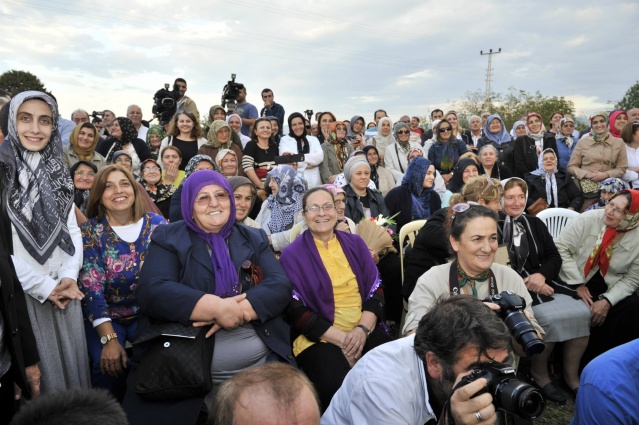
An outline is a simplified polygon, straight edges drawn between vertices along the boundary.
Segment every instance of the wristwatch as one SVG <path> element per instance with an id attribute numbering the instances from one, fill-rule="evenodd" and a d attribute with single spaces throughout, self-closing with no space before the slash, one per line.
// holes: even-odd
<path id="1" fill-rule="evenodd" d="M 100 340 L 100 341 L 103 346 L 107 344 L 110 340 L 115 339 L 117 339 L 117 333 L 113 333 L 101 337 Z"/>

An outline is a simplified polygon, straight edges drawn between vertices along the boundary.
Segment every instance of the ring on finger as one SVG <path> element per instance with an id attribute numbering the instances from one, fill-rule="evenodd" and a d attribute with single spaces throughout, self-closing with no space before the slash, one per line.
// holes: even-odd
<path id="1" fill-rule="evenodd" d="M 477 418 L 478 422 L 482 422 L 483 420 L 483 418 L 480 412 L 481 411 L 477 411 L 476 413 L 475 411 L 475 417 Z"/>

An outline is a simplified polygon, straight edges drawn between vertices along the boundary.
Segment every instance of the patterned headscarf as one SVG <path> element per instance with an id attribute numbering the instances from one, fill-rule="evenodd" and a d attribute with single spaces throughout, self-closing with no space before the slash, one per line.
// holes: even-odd
<path id="1" fill-rule="evenodd" d="M 231 134 L 232 130 L 228 124 L 225 121 L 219 120 L 214 121 L 209 130 L 207 136 L 208 141 L 205 146 L 213 148 L 229 149 L 232 144 Z M 225 144 L 221 144 L 218 140 L 217 133 L 224 128 L 229 128 L 229 137 Z"/>
<path id="2" fill-rule="evenodd" d="M 162 183 L 161 170 L 160 173 L 160 180 L 156 183 L 151 183 L 145 180 L 143 170 L 146 164 L 155 165 L 160 171 L 161 169 L 160 164 L 155 160 L 150 158 L 140 163 L 140 182 L 156 205 L 157 204 L 168 199 L 173 195 L 176 190 L 175 186 L 171 184 L 166 185 Z"/>
<path id="3" fill-rule="evenodd" d="M 93 157 L 94 152 L 99 140 L 99 134 L 97 130 L 93 124 L 89 123 L 83 123 L 76 126 L 69 137 L 69 141 L 71 146 L 73 150 L 77 155 L 80 160 L 91 161 Z M 80 148 L 78 145 L 78 138 L 80 131 L 84 128 L 93 129 L 94 135 L 93 142 L 89 148 Z"/>
<path id="4" fill-rule="evenodd" d="M 422 157 L 418 157 L 413 159 L 407 168 L 401 184 L 408 187 L 412 198 L 412 219 L 427 219 L 431 216 L 430 205 L 430 199 L 434 184 L 429 188 L 423 188 L 424 180 L 431 163 L 428 159 Z"/>
<path id="5" fill-rule="evenodd" d="M 155 135 L 162 139 L 165 137 L 165 133 L 163 127 L 158 125 L 151 125 L 147 132 L 146 143 L 149 148 L 154 159 L 158 158 L 159 151 L 159 147 L 154 149 L 150 143 L 150 136 Z"/>
<path id="6" fill-rule="evenodd" d="M 336 131 L 338 125 L 344 127 L 346 127 L 345 123 L 341 121 L 335 121 L 329 125 L 329 135 L 328 140 L 334 147 L 338 162 L 338 165 L 341 170 L 343 170 L 344 165 L 348 158 L 347 140 L 345 138 L 341 140 L 337 140 L 337 136 Z"/>
<path id="7" fill-rule="evenodd" d="M 229 237 L 235 221 L 236 213 L 235 202 L 232 189 L 227 179 L 217 172 L 210 170 L 201 170 L 185 180 L 182 194 L 181 203 L 185 224 L 192 231 L 200 238 L 204 240 L 211 249 L 211 261 L 215 278 L 215 294 L 223 298 L 238 295 L 240 291 L 237 272 L 230 256 L 226 241 Z M 193 218 L 193 212 L 196 196 L 202 188 L 209 185 L 218 185 L 229 194 L 230 210 L 228 220 L 223 226 L 218 233 L 211 233 L 200 228 Z"/>
<path id="8" fill-rule="evenodd" d="M 208 161 L 216 171 L 216 164 L 210 156 L 203 154 L 197 154 L 191 158 L 185 167 L 185 174 L 184 178 L 180 184 L 182 186 L 187 178 L 196 171 L 197 165 L 202 161 Z"/>
<path id="9" fill-rule="evenodd" d="M 435 128 L 435 144 L 441 146 L 442 151 L 440 163 L 440 169 L 445 173 L 450 172 L 454 169 L 455 164 L 458 160 L 458 152 L 456 146 L 452 146 L 459 140 L 451 133 L 450 137 L 447 141 L 443 141 L 440 137 L 438 129 L 440 124 L 444 121 L 452 128 L 449 122 L 441 119 Z"/>
<path id="10" fill-rule="evenodd" d="M 532 112 L 527 114 L 526 121 L 526 132 L 527 136 L 533 139 L 535 143 L 535 147 L 536 149 L 537 155 L 540 155 L 543 148 L 543 140 L 546 130 L 544 125 L 543 120 L 540 114 L 536 112 Z M 538 117 L 541 122 L 541 127 L 539 131 L 535 133 L 531 132 L 528 122 L 531 117 Z"/>
<path id="11" fill-rule="evenodd" d="M 304 183 L 291 165 L 278 165 L 267 174 L 278 183 L 278 188 L 277 195 L 270 195 L 267 200 L 268 208 L 271 209 L 271 217 L 268 226 L 272 234 L 281 232 L 288 229 L 293 222 L 295 214 L 302 209 L 302 199 L 306 188 Z"/>
<path id="12" fill-rule="evenodd" d="M 512 139 L 506 128 L 505 124 L 502 118 L 497 114 L 492 114 L 487 118 L 484 129 L 484 133 L 489 140 L 501 145 L 502 143 L 511 141 Z M 494 133 L 490 132 L 489 127 L 491 122 L 496 119 L 501 122 L 501 128 L 498 133 Z"/>
<path id="13" fill-rule="evenodd" d="M 599 191 L 602 192 L 606 192 L 614 194 L 621 190 L 629 188 L 626 182 L 618 178 L 608 178 L 602 181 L 601 180 Z"/>
<path id="14" fill-rule="evenodd" d="M 1 201 L 6 202 L 9 217 L 22 243 L 30 255 L 40 264 L 44 264 L 58 246 L 67 254 L 74 255 L 75 249 L 67 225 L 67 219 L 73 205 L 74 191 L 72 180 L 62 161 L 62 146 L 58 125 L 59 114 L 56 104 L 50 96 L 44 93 L 35 91 L 25 91 L 17 95 L 11 100 L 9 108 L 8 133 L 4 142 L 0 147 L 0 160 L 6 164 L 7 172 L 7 186 L 8 199 Z M 17 129 L 17 117 L 20 106 L 31 99 L 39 99 L 45 102 L 51 110 L 52 118 L 52 134 L 45 147 L 37 152 L 27 150 L 22 144 Z"/>
<path id="15" fill-rule="evenodd" d="M 74 201 L 75 205 L 79 208 L 82 213 L 86 215 L 87 206 L 90 194 L 90 189 L 76 189 L 74 183 Z M 91 168 L 95 174 L 98 172 L 97 166 L 89 161 L 81 160 L 76 163 L 70 168 L 70 174 L 73 181 L 75 174 L 80 165 L 85 165 Z"/>
<path id="16" fill-rule="evenodd" d="M 615 228 L 611 228 L 604 225 L 601 230 L 597 239 L 594 247 L 586 263 L 584 270 L 584 277 L 587 277 L 592 268 L 599 266 L 599 271 L 604 278 L 608 269 L 613 252 L 613 246 L 612 242 L 618 232 L 624 233 L 639 227 L 639 191 L 635 190 L 621 190 L 614 195 L 611 200 L 621 195 L 631 194 L 631 202 L 628 207 L 628 211 L 619 225 Z"/>
<path id="17" fill-rule="evenodd" d="M 569 117 L 562 117 L 559 122 L 559 128 L 556 134 L 556 139 L 558 143 L 561 141 L 570 149 L 571 149 L 574 143 L 574 139 L 572 134 L 564 135 L 561 130 L 561 129 L 565 123 L 570 122 L 574 124 L 574 120 Z"/>
<path id="18" fill-rule="evenodd" d="M 616 127 L 616 121 L 620 115 L 625 115 L 628 120 L 628 116 L 625 110 L 619 110 L 612 113 L 611 113 L 609 121 L 609 130 L 611 134 L 615 137 L 619 138 L 621 137 L 621 133 L 620 132 Z"/>
<path id="19" fill-rule="evenodd" d="M 553 149 L 549 148 L 542 151 L 538 158 L 538 169 L 531 172 L 531 174 L 544 177 L 545 182 L 546 196 L 546 200 L 549 205 L 554 205 L 556 208 L 558 205 L 558 191 L 557 182 L 555 174 L 558 172 L 557 166 L 556 164 L 554 170 L 550 173 L 546 172 L 543 162 L 543 158 L 545 154 L 549 152 L 553 154 L 557 163 L 557 156 Z"/>
<path id="20" fill-rule="evenodd" d="M 138 133 L 133 124 L 131 120 L 125 117 L 119 117 L 115 119 L 117 120 L 121 129 L 122 135 L 120 139 L 115 138 L 115 142 L 109 151 L 106 159 L 108 164 L 111 164 L 113 161 L 113 155 L 115 152 L 123 150 L 123 146 L 125 146 L 132 142 L 138 138 Z"/>
<path id="21" fill-rule="evenodd" d="M 594 118 L 599 116 L 604 118 L 608 125 L 608 118 L 609 118 L 607 113 L 602 111 L 590 116 L 591 128 L 589 135 L 595 142 L 603 142 L 610 136 L 610 132 L 607 126 L 604 132 L 600 134 L 595 133 L 592 127 L 592 122 Z"/>
<path id="22" fill-rule="evenodd" d="M 237 155 L 233 150 L 229 149 L 221 149 L 217 154 L 215 160 L 216 165 L 219 167 L 219 172 L 221 172 L 222 168 L 222 162 L 225 156 L 230 153 L 231 154 L 235 157 L 236 165 L 236 171 L 234 175 L 237 176 L 239 168 L 239 164 L 237 164 Z"/>

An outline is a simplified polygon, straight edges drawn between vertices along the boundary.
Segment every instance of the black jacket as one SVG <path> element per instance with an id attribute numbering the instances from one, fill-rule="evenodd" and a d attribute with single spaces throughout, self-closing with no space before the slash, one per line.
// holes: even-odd
<path id="1" fill-rule="evenodd" d="M 538 156 L 535 145 L 535 140 L 528 136 L 523 136 L 516 139 L 514 143 L 513 158 L 514 156 L 514 166 L 511 170 L 516 177 L 524 178 L 526 174 L 538 169 Z M 555 138 L 552 133 L 545 133 L 543 140 L 543 144 L 542 151 L 551 148 L 557 154 L 558 150 Z"/>
<path id="2" fill-rule="evenodd" d="M 399 213 L 395 218 L 397 230 L 398 233 L 404 225 L 412 221 L 412 204 L 413 200 L 409 189 L 407 185 L 401 185 L 394 188 L 385 196 L 384 201 L 391 216 L 395 214 Z M 441 208 L 441 200 L 438 194 L 433 190 L 431 193 L 429 206 L 430 208 L 431 215 Z"/>
<path id="3" fill-rule="evenodd" d="M 513 171 L 514 163 L 514 152 L 515 141 L 504 142 L 501 144 L 492 141 L 485 137 L 483 137 L 478 141 L 477 148 L 480 149 L 485 145 L 492 145 L 497 150 L 498 156 L 497 163 L 500 165 L 505 167 L 511 172 Z"/>
<path id="4" fill-rule="evenodd" d="M 134 148 L 141 162 L 146 160 L 152 158 L 151 152 L 146 144 L 142 139 L 136 138 L 132 142 Z M 116 140 L 113 136 L 106 139 L 99 141 L 96 148 L 96 151 L 106 158 L 107 158 L 109 152 Z"/>
<path id="5" fill-rule="evenodd" d="M 557 183 L 558 199 L 549 207 L 572 208 L 576 211 L 580 211 L 584 201 L 581 190 L 576 185 L 571 178 L 565 171 L 559 170 L 555 175 Z M 546 181 L 545 177 L 527 173 L 525 179 L 528 186 L 528 194 L 527 207 L 531 205 L 540 198 L 547 199 L 546 188 Z"/>
<path id="6" fill-rule="evenodd" d="M 346 197 L 345 216 L 357 223 L 361 221 L 364 217 L 364 209 L 359 197 L 355 192 L 351 186 L 348 184 L 343 187 L 345 191 Z M 367 188 L 367 192 L 370 204 L 370 209 L 371 217 L 376 217 L 381 214 L 385 217 L 390 216 L 381 192 Z"/>

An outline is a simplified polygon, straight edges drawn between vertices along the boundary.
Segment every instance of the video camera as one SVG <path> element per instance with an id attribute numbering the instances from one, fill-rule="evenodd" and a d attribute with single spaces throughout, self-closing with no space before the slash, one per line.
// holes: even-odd
<path id="1" fill-rule="evenodd" d="M 312 109 L 308 109 L 304 111 L 304 113 L 307 117 L 307 118 L 311 123 L 311 119 L 313 115 L 313 111 Z"/>
<path id="2" fill-rule="evenodd" d="M 179 89 L 174 85 L 173 90 L 169 90 L 170 84 L 165 84 L 163 89 L 158 90 L 153 97 L 154 101 L 152 109 L 153 114 L 157 117 L 161 125 L 168 124 L 177 111 L 177 102 L 179 98 Z"/>
<path id="3" fill-rule="evenodd" d="M 475 394 L 473 398 L 487 392 L 492 395 L 495 408 L 525 419 L 538 419 L 545 409 L 545 401 L 541 392 L 527 383 L 517 380 L 515 369 L 505 364 L 494 362 L 496 363 L 484 363 L 475 369 L 468 375 L 463 377 L 454 389 L 455 390 L 468 384 L 480 378 L 485 378 L 487 381 L 487 386 Z"/>
<path id="4" fill-rule="evenodd" d="M 93 111 L 90 116 L 93 118 L 102 118 L 104 115 L 104 111 Z"/>
<path id="5" fill-rule="evenodd" d="M 237 102 L 239 95 L 239 91 L 244 88 L 244 84 L 235 82 L 236 74 L 231 74 L 231 80 L 224 86 L 222 95 L 221 100 L 221 106 L 229 111 L 234 111 L 236 108 Z"/>

